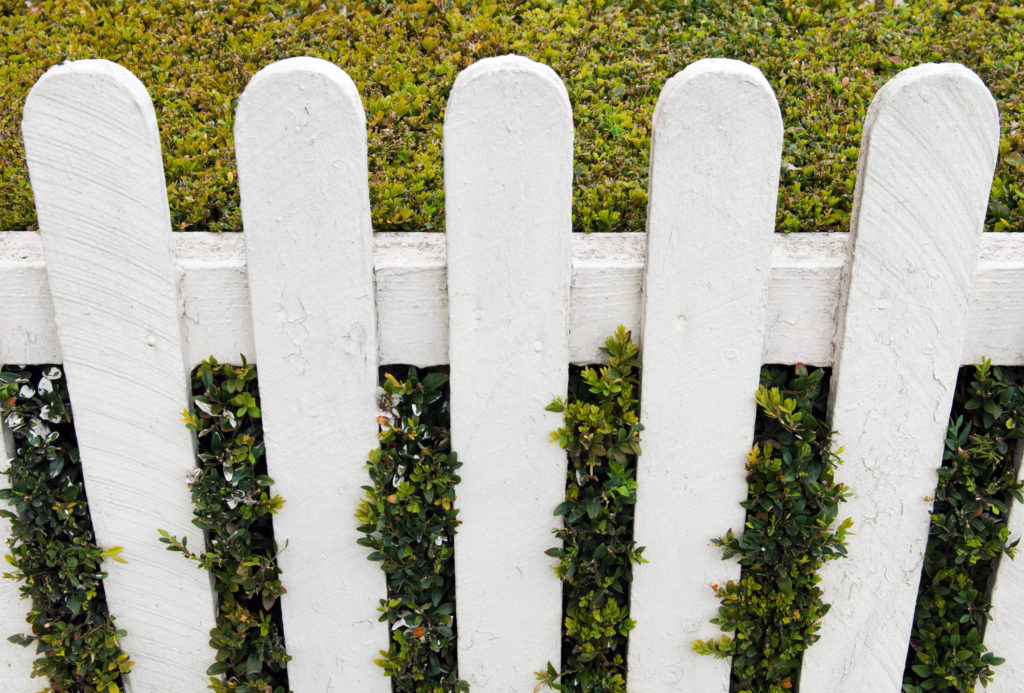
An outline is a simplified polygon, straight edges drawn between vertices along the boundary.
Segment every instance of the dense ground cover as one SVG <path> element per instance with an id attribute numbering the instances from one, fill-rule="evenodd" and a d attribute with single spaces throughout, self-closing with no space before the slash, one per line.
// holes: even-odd
<path id="1" fill-rule="evenodd" d="M 342 65 L 359 87 L 367 114 L 374 224 L 376 229 L 443 229 L 441 130 L 446 99 L 458 72 L 479 58 L 515 52 L 552 66 L 565 81 L 574 109 L 576 126 L 574 227 L 581 231 L 640 230 L 645 221 L 649 125 L 657 95 L 668 77 L 700 57 L 744 59 L 760 68 L 779 95 L 786 131 L 778 221 L 779 230 L 844 230 L 848 227 L 861 127 L 870 98 L 885 81 L 907 66 L 930 61 L 958 61 L 977 71 L 998 99 L 1002 121 L 1001 154 L 986 225 L 992 230 L 1020 230 L 1024 193 L 1024 100 L 1018 87 L 1024 74 L 1024 9 L 1004 0 L 914 0 L 897 9 L 849 0 L 777 0 L 722 2 L 711 0 L 634 0 L 470 2 L 463 0 L 363 0 L 190 0 L 0 0 L 0 230 L 36 227 L 19 129 L 23 101 L 30 87 L 48 67 L 64 59 L 103 58 L 117 61 L 138 75 L 150 90 L 160 122 L 173 224 L 176 229 L 239 230 L 241 226 L 231 133 L 237 98 L 253 73 L 274 60 L 309 54 Z"/>

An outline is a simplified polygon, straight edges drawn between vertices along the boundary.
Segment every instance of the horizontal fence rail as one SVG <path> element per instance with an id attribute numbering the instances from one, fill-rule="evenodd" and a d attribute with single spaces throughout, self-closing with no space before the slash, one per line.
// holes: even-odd
<path id="1" fill-rule="evenodd" d="M 374 265 L 379 363 L 428 366 L 449 364 L 445 235 L 426 232 L 378 232 L 374 234 Z M 832 366 L 842 270 L 848 259 L 849 233 L 774 235 L 762 363 Z M 242 353 L 255 360 L 243 234 L 174 233 L 172 241 L 182 304 L 181 309 L 187 363 L 193 367 L 211 355 L 228 363 Z M 569 338 L 570 361 L 575 364 L 599 363 L 603 357 L 598 348 L 617 325 L 624 324 L 640 341 L 641 289 L 647 233 L 573 234 Z M 975 364 L 984 356 L 1002 365 L 1024 365 L 1024 234 L 985 234 L 981 238 L 961 365 Z M 62 362 L 39 233 L 0 231 L 0 363 L 41 364 Z"/>
<path id="2" fill-rule="evenodd" d="M 931 65 L 908 69 L 878 92 L 865 124 L 851 234 L 785 236 L 772 233 L 784 128 L 772 88 L 755 67 L 732 60 L 701 60 L 667 82 L 654 113 L 648 233 L 572 235 L 572 111 L 564 85 L 553 70 L 509 55 L 477 62 L 456 80 L 444 123 L 447 234 L 371 232 L 364 118 L 359 93 L 344 71 L 323 61 L 301 57 L 272 64 L 255 76 L 240 99 L 235 135 L 245 234 L 170 233 L 156 116 L 144 87 L 127 70 L 101 60 L 56 66 L 38 82 L 27 102 L 23 133 L 42 234 L 0 232 L 0 363 L 65 363 L 97 541 L 123 547 L 128 564 L 109 566 L 107 597 L 135 666 L 126 683 L 132 693 L 200 690 L 213 654 L 206 645 L 215 603 L 205 576 L 155 541 L 158 527 L 195 535 L 185 480 L 195 446 L 180 420 L 190 369 L 209 356 L 231 363 L 242 354 L 259 365 L 269 471 L 287 502 L 274 522 L 287 594 L 281 600 L 291 686 L 298 691 L 385 691 L 391 687 L 371 661 L 387 647 L 388 627 L 376 621 L 385 581 L 356 545 L 355 511 L 367 452 L 374 446 L 376 376 L 379 365 L 451 366 L 452 446 L 464 465 L 457 503 L 463 522 L 455 541 L 459 674 L 478 693 L 532 691 L 536 671 L 559 661 L 561 590 L 549 555 L 554 508 L 564 496 L 565 454 L 549 440 L 560 419 L 543 406 L 566 390 L 569 365 L 601 362 L 603 339 L 622 323 L 642 346 L 645 453 L 639 457 L 636 539 L 649 549 L 633 584 L 628 687 L 635 693 L 729 690 L 729 664 L 690 652 L 692 640 L 717 635 L 709 622 L 718 609 L 708 584 L 740 575 L 737 563 L 721 561 L 710 539 L 743 524 L 744 456 L 750 448 L 758 371 L 765 362 L 834 366 L 829 414 L 847 451 L 837 479 L 854 488 L 852 555 L 824 572 L 825 600 L 836 604 L 803 664 L 803 693 L 899 690 L 936 476 L 957 367 L 988 358 L 1000 365 L 1024 365 L 1024 236 L 980 235 L 999 134 L 994 101 L 975 75 L 960 65 Z M 1017 614 L 1024 567 L 1001 562 L 991 635 L 1009 661 L 995 678 L 1004 691 L 1024 688 L 1024 622 Z M 25 679 L 30 654 L 0 642 L 10 667 L 0 670 L 0 689 L 20 693 L 39 688 Z M 22 606 L 7 588 L 0 590 L 0 628 L 18 632 Z"/>

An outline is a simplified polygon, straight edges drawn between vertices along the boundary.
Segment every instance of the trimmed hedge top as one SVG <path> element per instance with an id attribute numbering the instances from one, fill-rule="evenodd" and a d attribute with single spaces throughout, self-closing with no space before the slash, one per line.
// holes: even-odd
<path id="1" fill-rule="evenodd" d="M 276 60 L 298 55 L 317 56 L 344 67 L 359 87 L 367 114 L 373 223 L 377 230 L 442 230 L 444 214 L 441 131 L 447 96 L 458 72 L 480 58 L 515 52 L 551 66 L 567 84 L 576 123 L 574 227 L 578 231 L 640 230 L 644 228 L 651 115 L 665 79 L 701 57 L 741 58 L 760 68 L 778 94 L 786 130 L 778 215 L 778 230 L 848 230 L 862 122 L 873 93 L 899 70 L 926 61 L 959 61 L 979 73 L 999 102 L 1002 125 L 1000 156 L 986 226 L 990 230 L 1024 230 L 1024 98 L 1017 87 L 1024 77 L 1024 10 L 999 0 L 912 0 L 898 9 L 847 0 L 737 2 L 646 0 L 471 2 L 464 0 L 342 2 L 338 0 L 170 0 L 139 2 L 116 0 L 0 0 L 0 229 L 36 228 L 19 127 L 25 95 L 47 68 L 63 59 L 106 58 L 131 69 L 150 90 L 161 126 L 172 221 L 175 230 L 241 230 L 231 132 L 237 99 L 254 72 Z"/>

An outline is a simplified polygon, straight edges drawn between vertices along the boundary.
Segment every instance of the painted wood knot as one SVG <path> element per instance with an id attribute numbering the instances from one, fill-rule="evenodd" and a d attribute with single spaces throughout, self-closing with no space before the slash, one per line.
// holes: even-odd
<path id="1" fill-rule="evenodd" d="M 154 347 L 156 343 L 156 336 L 153 334 L 149 334 L 146 339 L 147 346 Z"/>

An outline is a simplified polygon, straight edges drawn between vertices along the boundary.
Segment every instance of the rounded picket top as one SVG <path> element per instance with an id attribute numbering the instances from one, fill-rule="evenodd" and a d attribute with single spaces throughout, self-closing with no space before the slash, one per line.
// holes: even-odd
<path id="1" fill-rule="evenodd" d="M 26 100 L 22 123 L 28 167 L 41 227 L 60 233 L 62 228 L 81 226 L 75 219 L 66 219 L 61 210 L 89 208 L 112 222 L 106 226 L 116 228 L 115 210 L 119 217 L 159 221 L 166 219 L 166 225 L 135 224 L 130 233 L 166 233 L 170 224 L 157 121 L 152 102 L 144 85 L 128 69 L 107 60 L 92 59 L 61 63 L 49 69 L 31 89 Z M 74 176 L 79 185 L 66 185 L 65 175 Z M 102 201 L 121 201 L 113 207 L 104 209 Z"/>
<path id="2" fill-rule="evenodd" d="M 669 79 L 664 86 L 657 101 L 652 123 L 653 137 L 660 133 L 663 137 L 691 133 L 698 134 L 698 128 L 705 123 L 720 123 L 727 118 L 741 117 L 744 122 L 764 122 L 762 134 L 768 138 L 767 144 L 782 146 L 783 124 L 777 99 L 771 86 L 758 68 L 743 61 L 721 58 L 706 58 L 692 63 Z"/>
<path id="3" fill-rule="evenodd" d="M 481 201 L 472 197 L 463 201 L 460 192 L 475 195 L 477 176 L 482 172 L 508 180 L 529 180 L 539 172 L 554 186 L 545 197 L 552 199 L 560 198 L 567 188 L 571 195 L 573 126 L 571 105 L 563 82 L 551 68 L 520 56 L 508 55 L 479 60 L 461 72 L 456 79 L 446 108 L 443 130 L 447 225 L 463 211 L 473 214 L 470 208 Z"/>
<path id="4" fill-rule="evenodd" d="M 551 118 L 568 118 L 568 134 L 572 138 L 572 111 L 567 91 L 563 82 L 556 72 L 548 66 L 517 55 L 506 55 L 479 60 L 461 71 L 455 81 L 446 109 L 445 117 L 446 139 L 448 126 L 473 115 L 493 116 L 493 111 L 478 110 L 489 105 L 513 106 L 512 112 L 530 108 Z M 559 122 L 552 125 L 565 125 Z"/>
<path id="5" fill-rule="evenodd" d="M 928 189 L 948 192 L 935 196 L 943 205 L 978 204 L 979 195 L 983 195 L 986 204 L 998 153 L 999 131 L 998 107 L 992 95 L 978 75 L 964 65 L 954 63 L 920 65 L 903 70 L 880 89 L 869 107 L 862 137 L 853 215 L 853 231 L 857 232 L 862 219 L 860 213 L 865 194 L 870 195 L 873 182 L 883 187 L 894 181 L 882 180 L 883 176 L 900 176 L 905 171 L 912 171 L 915 178 L 932 181 Z M 971 224 L 962 224 L 958 227 L 971 234 L 976 232 Z M 972 219 L 977 216 L 978 209 L 973 208 L 962 211 Z M 885 162 L 877 163 L 872 159 L 882 157 Z M 923 208 L 938 209 L 925 202 Z M 870 177 L 863 176 L 866 168 Z"/>
<path id="6" fill-rule="evenodd" d="M 358 89 L 347 73 L 339 67 L 325 60 L 309 57 L 295 57 L 276 62 L 260 70 L 249 82 L 239 100 L 234 133 L 240 168 L 244 157 L 246 165 L 258 155 L 268 159 L 268 164 L 281 158 L 275 142 L 289 132 L 299 133 L 303 129 L 315 137 L 310 125 L 324 128 L 324 134 L 343 133 L 348 146 L 361 147 L 364 161 L 366 148 L 365 115 Z M 317 107 L 314 112 L 309 102 L 316 98 Z M 324 146 L 310 139 L 306 142 L 312 146 Z M 307 169 L 296 165 L 297 172 Z M 307 176 L 313 178 L 311 171 Z"/>

